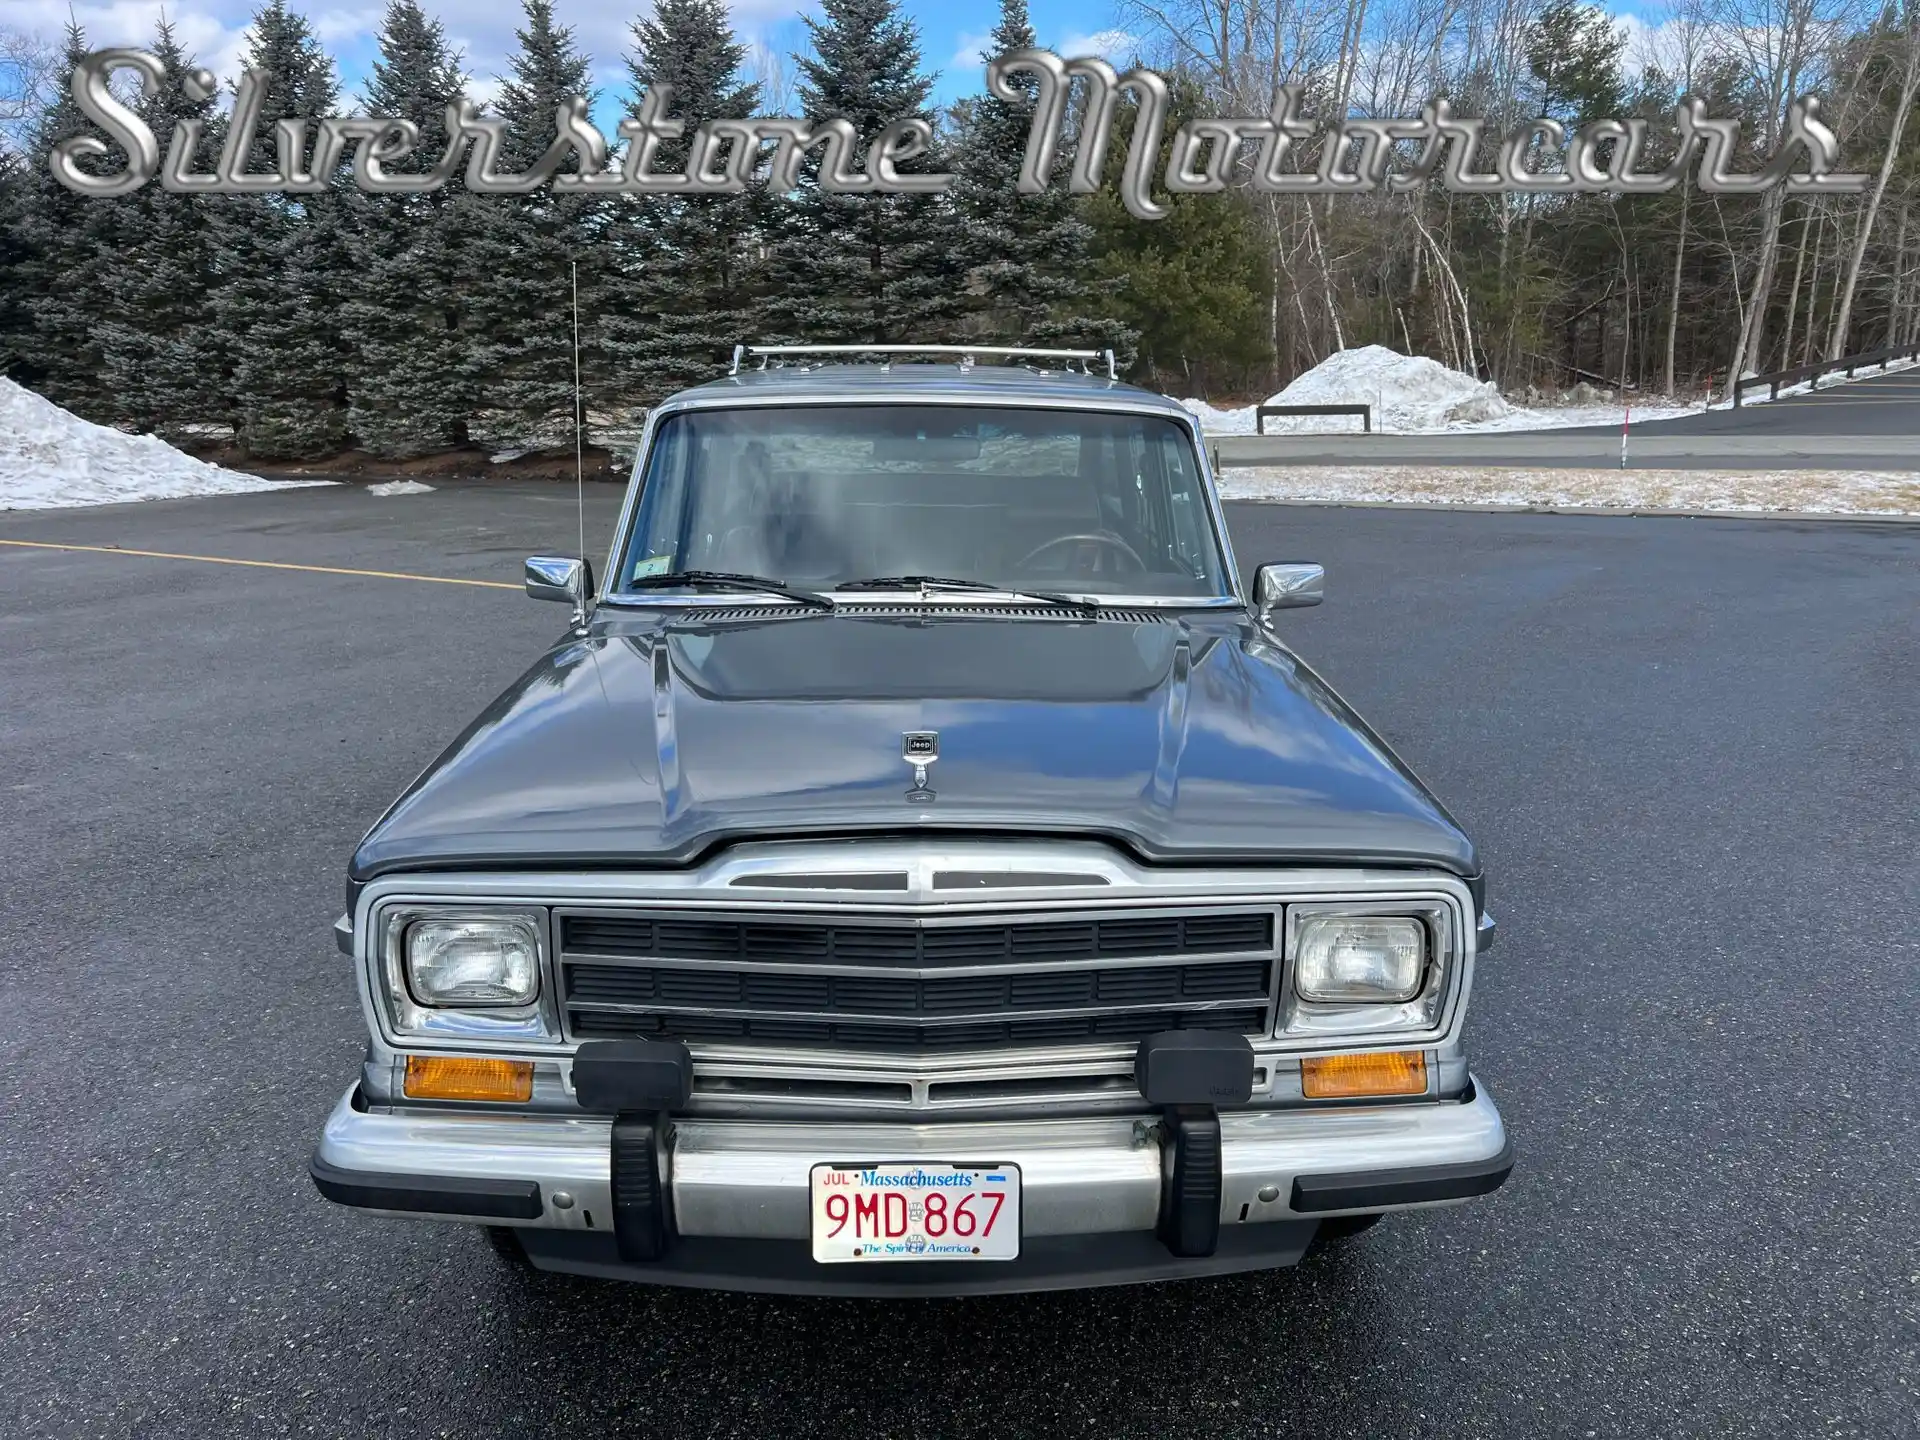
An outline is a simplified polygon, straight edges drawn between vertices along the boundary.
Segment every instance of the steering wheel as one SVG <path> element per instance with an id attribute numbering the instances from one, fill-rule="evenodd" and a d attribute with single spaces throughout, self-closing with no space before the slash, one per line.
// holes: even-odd
<path id="1" fill-rule="evenodd" d="M 1037 560 L 1053 551 L 1079 547 L 1070 552 L 1075 560 L 1086 561 L 1081 567 L 1085 573 L 1104 574 L 1098 558 L 1102 548 L 1124 559 L 1126 564 L 1114 567 L 1118 570 L 1144 571 L 1147 567 L 1137 552 L 1120 535 L 1103 531 L 1073 534 L 1057 537 L 1040 545 L 1018 562 L 1018 569 L 1028 569 Z"/>

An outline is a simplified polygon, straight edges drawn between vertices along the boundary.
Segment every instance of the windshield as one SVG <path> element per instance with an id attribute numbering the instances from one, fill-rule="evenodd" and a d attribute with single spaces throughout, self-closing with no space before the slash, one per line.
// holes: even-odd
<path id="1" fill-rule="evenodd" d="M 930 577 L 997 589 L 1163 597 L 1218 597 L 1229 590 L 1189 430 L 1166 418 L 1131 414 L 953 405 L 851 405 L 697 410 L 671 415 L 655 434 L 635 524 L 614 591 L 638 591 L 651 578 L 692 570 L 758 576 L 817 591 L 900 577 Z"/>

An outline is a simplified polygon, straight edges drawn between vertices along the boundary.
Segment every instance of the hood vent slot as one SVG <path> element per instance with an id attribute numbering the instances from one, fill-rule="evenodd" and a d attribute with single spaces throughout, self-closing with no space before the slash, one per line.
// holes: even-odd
<path id="1" fill-rule="evenodd" d="M 936 871 L 932 878 L 932 888 L 936 890 L 1086 886 L 1103 886 L 1110 883 L 1106 877 L 1093 873 L 1061 873 L 974 871 Z"/>
<path id="2" fill-rule="evenodd" d="M 762 874 L 739 876 L 729 881 L 730 887 L 749 888 L 827 890 L 842 891 L 908 891 L 909 875 L 904 871 L 874 872 Z M 1031 883 L 1050 883 L 1045 878 Z"/>

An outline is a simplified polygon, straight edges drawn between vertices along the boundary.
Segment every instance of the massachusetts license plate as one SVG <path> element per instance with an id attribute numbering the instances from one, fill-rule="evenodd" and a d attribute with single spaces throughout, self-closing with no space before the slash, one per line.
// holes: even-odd
<path id="1" fill-rule="evenodd" d="M 868 1164 L 818 1164 L 810 1170 L 812 1256 L 820 1263 L 946 1260 L 1006 1260 L 1018 1257 L 1020 1240 L 1020 1173 L 1017 1167 L 911 1162 L 880 1162 Z"/>

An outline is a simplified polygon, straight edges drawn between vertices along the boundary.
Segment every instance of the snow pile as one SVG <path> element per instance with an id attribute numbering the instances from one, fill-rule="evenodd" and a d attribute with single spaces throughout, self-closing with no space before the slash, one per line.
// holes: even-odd
<path id="1" fill-rule="evenodd" d="M 1300 376 L 1266 403 L 1273 404 L 1373 404 L 1375 428 L 1391 431 L 1434 430 L 1457 424 L 1499 420 L 1512 410 L 1493 384 L 1477 380 L 1427 357 L 1406 356 L 1382 346 L 1369 345 L 1336 353 Z"/>
<path id="2" fill-rule="evenodd" d="M 1920 516 L 1920 473 L 1800 470 L 1743 472 L 1702 470 L 1532 469 L 1419 466 L 1370 467 L 1298 466 L 1227 469 L 1218 476 L 1222 499 L 1365 505 L 1413 504 L 1533 509 L 1593 509 L 1625 512 L 1754 513 Z"/>
<path id="3" fill-rule="evenodd" d="M 1618 402 L 1592 405 L 1569 404 L 1538 408 L 1515 406 L 1510 403 L 1508 413 L 1496 420 L 1431 428 L 1438 433 L 1490 433 L 1602 426 L 1617 429 L 1623 420 L 1623 407 Z M 1201 421 L 1203 432 L 1209 435 L 1253 435 L 1256 431 L 1256 409 L 1252 406 L 1224 410 L 1191 398 L 1180 403 Z M 1357 417 L 1272 417 L 1266 423 L 1266 433 L 1360 433 L 1361 425 Z M 1636 398 L 1631 407 L 1632 426 L 1702 413 L 1702 405 L 1646 403 Z M 1765 401 L 1764 391 L 1757 400 L 1748 398 L 1748 405 Z"/>
<path id="4" fill-rule="evenodd" d="M 1226 409 L 1215 407 L 1203 399 L 1187 398 L 1178 402 L 1199 420 L 1205 434 L 1250 434 L 1255 432 L 1255 408 L 1251 406 Z M 1273 422 L 1269 420 L 1269 429 L 1273 428 Z"/>
<path id="5" fill-rule="evenodd" d="M 1373 424 L 1376 431 L 1411 433 L 1529 430 L 1620 424 L 1622 403 L 1596 390 L 1589 396 L 1576 387 L 1573 402 L 1534 407 L 1512 404 L 1493 386 L 1425 357 L 1409 357 L 1381 346 L 1372 345 L 1337 353 L 1297 378 L 1266 404 L 1368 404 L 1374 406 Z M 1180 403 L 1200 420 L 1204 432 L 1212 435 L 1251 434 L 1257 431 L 1256 407 L 1218 408 L 1201 399 L 1186 399 Z M 1358 416 L 1270 417 L 1265 426 L 1267 434 L 1360 432 Z M 1634 424 L 1698 413 L 1700 405 L 1632 405 Z"/>
<path id="6" fill-rule="evenodd" d="M 1270 405 L 1365 404 L 1372 406 L 1375 431 L 1420 432 L 1505 420 L 1516 413 L 1493 384 L 1454 370 L 1431 358 L 1404 355 L 1382 346 L 1370 345 L 1334 353 L 1265 402 Z M 1223 411 L 1197 399 L 1182 402 L 1209 433 L 1252 433 L 1256 428 L 1255 406 Z M 1359 417 L 1270 417 L 1267 433 L 1361 429 Z"/>
<path id="7" fill-rule="evenodd" d="M 196 460 L 151 435 L 136 436 L 88 422 L 4 377 L 0 377 L 0 510 L 66 507 L 165 498 L 260 491 L 327 481 L 268 481 Z"/>
<path id="8" fill-rule="evenodd" d="M 433 493 L 433 486 L 417 481 L 403 479 L 368 485 L 367 491 L 370 495 L 382 497 Z"/>

